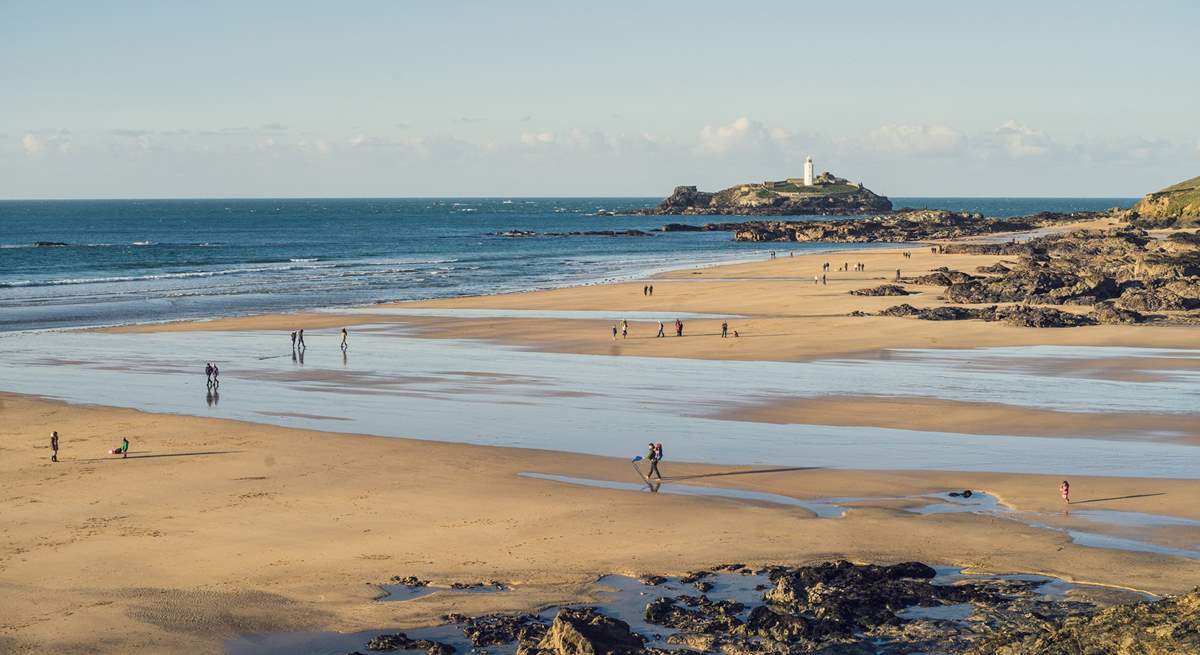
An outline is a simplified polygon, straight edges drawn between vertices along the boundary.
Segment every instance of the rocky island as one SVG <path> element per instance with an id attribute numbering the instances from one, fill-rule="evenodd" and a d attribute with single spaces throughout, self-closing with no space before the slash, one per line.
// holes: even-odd
<path id="1" fill-rule="evenodd" d="M 892 203 L 888 198 L 876 194 L 857 182 L 852 182 L 826 172 L 817 177 L 789 178 L 784 180 L 739 184 L 714 193 L 701 191 L 695 186 L 679 186 L 657 206 L 625 213 L 631 215 L 733 215 L 756 216 L 805 215 L 847 215 L 870 214 L 892 211 Z"/>

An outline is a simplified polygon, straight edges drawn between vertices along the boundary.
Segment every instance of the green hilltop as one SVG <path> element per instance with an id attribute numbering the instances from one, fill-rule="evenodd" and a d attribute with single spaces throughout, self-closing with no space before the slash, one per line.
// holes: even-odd
<path id="1" fill-rule="evenodd" d="M 1147 227 L 1200 227 L 1200 177 L 1195 177 L 1144 196 L 1133 208 L 1134 222 Z"/>

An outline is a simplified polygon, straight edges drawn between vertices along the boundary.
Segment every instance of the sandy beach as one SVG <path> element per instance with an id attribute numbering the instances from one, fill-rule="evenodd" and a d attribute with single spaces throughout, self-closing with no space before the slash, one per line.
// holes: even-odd
<path id="1" fill-rule="evenodd" d="M 0 545 L 0 653 L 221 652 L 224 641 L 241 634 L 296 630 L 347 631 L 435 622 L 446 611 L 522 610 L 590 597 L 596 577 L 608 573 L 677 573 L 727 562 L 799 564 L 840 557 L 877 563 L 914 560 L 989 572 L 1027 572 L 1160 594 L 1184 591 L 1200 584 L 1196 561 L 1170 555 L 1079 545 L 1065 532 L 982 513 L 913 514 L 923 495 L 962 489 L 986 491 L 1014 510 L 1055 525 L 1074 525 L 1057 494 L 1058 476 L 1009 473 L 898 471 L 664 463 L 664 473 L 678 483 L 764 492 L 803 499 L 856 498 L 842 519 L 821 518 L 802 508 L 744 500 L 608 489 L 521 477 L 522 471 L 636 483 L 628 459 L 307 430 L 257 423 L 92 406 L 7 394 L 0 397 L 0 467 L 4 528 Z M 774 260 L 668 273 L 652 280 L 395 306 L 409 308 L 654 312 L 669 322 L 674 313 L 724 314 L 739 338 L 719 338 L 720 318 L 688 320 L 684 338 L 656 338 L 657 322 L 632 320 L 629 339 L 610 338 L 611 320 L 380 315 L 376 310 L 260 316 L 109 329 L 118 335 L 178 332 L 254 333 L 305 328 L 315 349 L 331 346 L 338 330 L 388 322 L 424 339 L 481 341 L 539 352 L 716 360 L 797 362 L 833 358 L 880 359 L 896 349 L 1050 345 L 1195 349 L 1194 327 L 1112 326 L 1040 330 L 973 321 L 942 323 L 898 318 L 846 316 L 898 303 L 935 306 L 940 288 L 899 299 L 851 296 L 849 291 L 942 266 L 964 271 L 997 262 L 999 257 L 932 254 L 919 248 L 906 260 L 895 247 L 790 257 L 784 248 Z M 969 434 L 1198 443 L 1194 421 L 1187 416 L 1128 412 L 1111 416 L 939 399 L 844 395 L 818 400 L 800 398 L 720 410 L 719 419 L 759 423 L 861 426 Z M 1116 510 L 1199 520 L 1195 480 L 1072 476 L 1074 508 Z M 497 580 L 512 586 L 510 594 L 436 595 L 404 603 L 377 603 L 380 582 L 411 574 L 441 583 Z M 1146 363 L 1142 376 L 1129 357 L 1056 373 L 1132 382 L 1200 369 L 1196 355 Z M 1195 527 L 1134 531 L 1174 548 L 1195 548 Z M 812 282 L 822 263 L 865 263 L 866 272 L 829 272 L 827 285 Z M 62 434 L 61 462 L 49 462 L 48 435 L 53 428 Z M 124 435 L 134 444 L 127 460 L 105 455 Z M 687 460 L 685 444 L 670 444 L 680 460 Z"/>

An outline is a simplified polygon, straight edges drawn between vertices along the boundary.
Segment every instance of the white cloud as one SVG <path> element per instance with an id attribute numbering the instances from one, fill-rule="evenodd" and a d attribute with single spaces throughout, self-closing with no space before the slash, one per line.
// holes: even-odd
<path id="1" fill-rule="evenodd" d="M 898 154 L 912 154 L 916 155 L 953 153 L 961 149 L 967 139 L 962 133 L 950 127 L 939 125 L 885 125 L 868 132 L 865 138 L 867 147 L 880 151 Z"/>
<path id="2" fill-rule="evenodd" d="M 27 133 L 22 139 L 22 146 L 27 154 L 35 156 L 39 155 L 45 150 L 45 144 L 31 133 Z"/>
<path id="3" fill-rule="evenodd" d="M 1009 120 L 994 131 L 984 135 L 982 141 L 985 148 L 996 149 L 1013 158 L 1021 158 L 1042 156 L 1050 152 L 1054 145 L 1050 138 L 1042 131 L 1018 123 L 1014 120 Z"/>
<path id="4" fill-rule="evenodd" d="M 556 133 L 549 131 L 541 132 L 522 132 L 519 138 L 520 143 L 527 146 L 536 146 L 540 145 L 551 144 L 555 142 L 557 138 Z"/>
<path id="5" fill-rule="evenodd" d="M 791 134 L 782 128 L 776 127 L 770 128 L 743 115 L 727 125 L 719 126 L 704 126 L 699 133 L 699 140 L 693 151 L 697 154 L 709 156 L 719 156 L 733 151 L 758 149 L 786 144 L 791 139 Z"/>
<path id="6" fill-rule="evenodd" d="M 70 139 L 68 130 L 52 131 L 43 131 L 26 133 L 21 140 L 23 150 L 29 156 L 35 157 L 54 154 L 63 155 L 69 154 L 74 151 L 74 146 Z M 38 137 L 38 133 L 47 135 Z"/>

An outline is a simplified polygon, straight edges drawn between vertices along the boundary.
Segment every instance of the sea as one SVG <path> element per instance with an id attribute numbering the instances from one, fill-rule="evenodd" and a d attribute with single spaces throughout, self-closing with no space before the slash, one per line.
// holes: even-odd
<path id="1" fill-rule="evenodd" d="M 697 224 L 737 219 L 729 217 L 608 216 L 604 213 L 654 205 L 659 198 L 490 198 L 406 199 L 239 199 L 0 201 L 0 331 L 24 330 L 170 321 L 519 291 L 637 279 L 670 269 L 763 258 L 770 251 L 799 252 L 848 247 L 844 244 L 743 243 L 724 232 L 673 232 L 642 236 L 549 236 L 556 233 L 615 230 L 651 230 L 669 222 Z M 895 207 L 925 207 L 976 212 L 999 217 L 1046 211 L 1078 211 L 1132 206 L 1136 198 L 892 198 Z M 533 236 L 510 236 L 517 231 L 537 233 Z"/>

